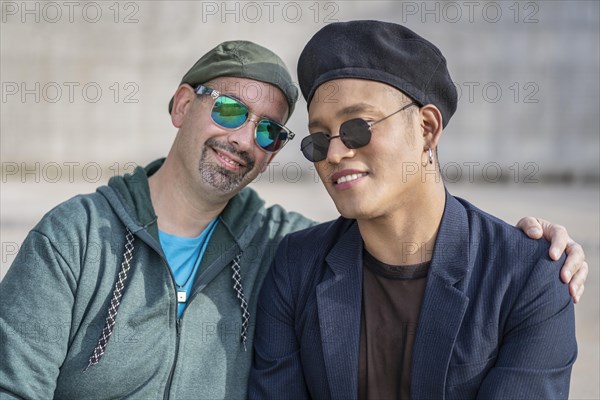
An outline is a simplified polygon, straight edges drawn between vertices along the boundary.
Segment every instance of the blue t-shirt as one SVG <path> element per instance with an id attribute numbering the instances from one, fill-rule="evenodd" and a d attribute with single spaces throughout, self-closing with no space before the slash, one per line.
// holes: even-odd
<path id="1" fill-rule="evenodd" d="M 159 230 L 159 236 L 160 242 L 168 263 L 172 271 L 175 281 L 178 299 L 178 317 L 181 317 L 186 305 L 189 300 L 189 296 L 198 271 L 200 262 L 205 252 L 208 243 L 216 225 L 217 218 L 214 218 L 199 236 L 192 238 L 182 237 L 169 234 Z"/>

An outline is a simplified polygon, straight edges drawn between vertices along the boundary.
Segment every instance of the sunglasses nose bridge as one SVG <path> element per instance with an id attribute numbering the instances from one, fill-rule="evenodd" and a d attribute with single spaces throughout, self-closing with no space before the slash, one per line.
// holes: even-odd
<path id="1" fill-rule="evenodd" d="M 254 114 L 249 112 L 248 115 L 247 121 L 245 122 L 250 122 L 254 123 L 255 127 L 257 127 L 261 120 L 262 119 L 258 116 Z"/>

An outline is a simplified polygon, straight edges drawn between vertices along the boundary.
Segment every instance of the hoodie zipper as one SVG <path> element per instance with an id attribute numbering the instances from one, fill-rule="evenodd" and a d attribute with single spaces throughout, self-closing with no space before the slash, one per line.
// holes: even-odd
<path id="1" fill-rule="evenodd" d="M 170 397 L 170 392 L 175 369 L 176 367 L 178 357 L 180 342 L 181 325 L 181 320 L 184 316 L 187 308 L 183 312 L 181 318 L 177 317 L 176 318 L 176 343 L 175 354 L 166 384 L 163 397 L 164 400 L 168 400 Z M 160 247 L 156 247 L 153 243 L 149 243 L 142 239 L 142 241 L 146 242 L 150 247 L 156 251 L 161 258 L 165 267 L 170 275 L 173 289 L 175 296 L 174 298 L 177 299 L 177 292 L 175 284 L 175 279 L 172 271 L 166 259 L 162 254 Z M 196 286 L 196 290 L 193 290 L 188 300 L 188 305 L 194 299 L 200 291 Z M 178 315 L 178 304 L 176 301 L 175 306 L 175 315 Z"/>
<path id="2" fill-rule="evenodd" d="M 175 369 L 177 362 L 179 350 L 180 334 L 180 319 L 178 318 L 176 322 L 176 345 L 174 361 L 173 362 L 166 385 L 164 394 L 163 399 L 168 400 L 170 396 L 170 391 L 173 377 Z"/>
<path id="3" fill-rule="evenodd" d="M 168 400 L 170 397 L 170 391 L 173 377 L 177 362 L 179 350 L 180 340 L 181 325 L 182 321 L 181 320 L 184 316 L 187 310 L 187 308 L 192 301 L 198 294 L 201 290 L 200 291 L 196 286 L 196 290 L 193 290 L 187 302 L 188 304 L 184 310 L 180 318 L 178 317 L 176 321 L 176 346 L 174 359 L 165 388 L 163 399 Z M 167 262 L 163 259 L 165 265 L 169 271 L 173 282 L 175 282 L 173 274 Z M 178 304 L 176 303 L 175 310 L 177 316 L 178 310 Z M 175 286 L 173 286 L 175 291 L 175 296 L 177 296 Z"/>
<path id="4" fill-rule="evenodd" d="M 170 391 L 173 377 L 177 362 L 179 350 L 180 342 L 180 319 L 178 316 L 178 304 L 176 301 L 175 305 L 176 325 L 175 323 L 176 330 L 176 334 L 175 353 L 173 361 L 166 384 L 163 399 L 168 400 L 170 396 Z M 173 289 L 175 293 L 175 299 L 177 299 L 177 291 L 174 283 L 175 281 L 173 273 L 167 262 L 165 258 L 161 256 L 164 262 L 164 266 L 166 267 L 170 274 L 173 285 Z"/>
<path id="5" fill-rule="evenodd" d="M 182 314 L 180 319 L 179 316 L 176 321 L 176 344 L 175 355 L 172 367 L 167 381 L 163 398 L 164 400 L 168 400 L 170 397 L 170 391 L 173 377 L 177 362 L 179 350 L 180 339 L 180 335 L 181 327 L 180 328 L 181 320 L 185 315 L 188 306 L 187 305 Z M 191 294 L 187 302 L 189 306 L 189 304 L 193 299 L 201 290 L 194 290 Z M 171 274 L 172 279 L 175 283 L 172 271 L 166 262 L 165 263 Z M 176 302 L 176 315 L 178 312 L 178 305 Z M 175 288 L 175 295 L 177 295 Z"/>

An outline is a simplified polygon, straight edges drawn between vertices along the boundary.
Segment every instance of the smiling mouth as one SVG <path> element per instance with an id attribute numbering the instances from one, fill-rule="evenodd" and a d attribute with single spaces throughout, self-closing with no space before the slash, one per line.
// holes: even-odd
<path id="1" fill-rule="evenodd" d="M 202 159 L 203 162 L 209 162 L 209 159 L 212 159 L 211 163 L 218 167 L 217 171 L 224 174 L 249 172 L 255 168 L 255 161 L 251 155 L 244 151 L 241 151 L 234 146 L 226 142 L 222 142 L 213 137 L 206 140 L 204 144 Z M 209 156 L 209 152 L 213 154 Z"/>
<path id="2" fill-rule="evenodd" d="M 213 150 L 218 158 L 225 164 L 232 167 L 234 169 L 238 169 L 244 167 L 245 167 L 245 165 L 229 157 L 229 156 L 215 148 L 213 148 Z"/>
<path id="3" fill-rule="evenodd" d="M 350 182 L 358 179 L 363 177 L 367 175 L 367 173 L 355 173 L 353 174 L 349 174 L 338 178 L 334 183 L 336 184 L 340 184 Z"/>

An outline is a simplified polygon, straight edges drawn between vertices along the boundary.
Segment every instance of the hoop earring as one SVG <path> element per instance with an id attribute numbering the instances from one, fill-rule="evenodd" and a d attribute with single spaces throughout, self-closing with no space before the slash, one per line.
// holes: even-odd
<path id="1" fill-rule="evenodd" d="M 432 152 L 431 148 L 428 148 L 428 149 L 423 152 L 426 153 L 427 153 L 427 159 L 424 163 L 422 156 L 422 166 L 426 168 L 427 164 L 433 164 L 433 159 Z"/>

